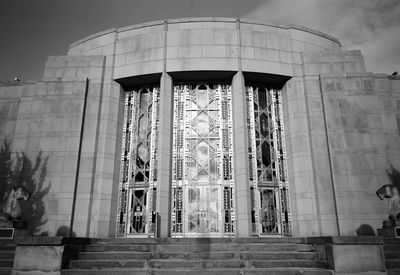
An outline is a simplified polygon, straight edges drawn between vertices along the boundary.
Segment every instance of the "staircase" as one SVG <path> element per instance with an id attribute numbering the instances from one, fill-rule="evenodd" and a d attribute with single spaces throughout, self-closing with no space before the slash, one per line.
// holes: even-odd
<path id="1" fill-rule="evenodd" d="M 386 267 L 388 275 L 395 275 L 400 274 L 400 239 L 398 238 L 383 238 L 383 244 L 384 252 Z"/>
<path id="2" fill-rule="evenodd" d="M 7 275 L 11 274 L 12 269 L 16 245 L 12 239 L 4 239 L 0 240 L 0 275 Z"/>
<path id="3" fill-rule="evenodd" d="M 220 275 L 249 274 L 257 274 L 292 275 L 296 274 L 311 275 L 334 275 L 333 271 L 327 269 L 325 260 L 321 259 L 318 252 L 313 251 L 312 246 L 297 238 L 262 238 L 254 239 L 206 238 L 188 239 L 171 238 L 167 239 L 93 239 L 90 245 L 86 246 L 84 252 L 79 253 L 78 259 L 70 261 L 70 269 L 63 270 L 62 274 L 172 274 L 216 274 Z"/>

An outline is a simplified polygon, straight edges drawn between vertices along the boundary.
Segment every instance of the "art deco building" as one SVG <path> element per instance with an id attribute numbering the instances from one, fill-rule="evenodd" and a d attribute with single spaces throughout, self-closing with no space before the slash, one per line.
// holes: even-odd
<path id="1" fill-rule="evenodd" d="M 193 18 L 158 21 L 100 32 L 73 43 L 65 56 L 50 56 L 46 64 L 43 78 L 39 82 L 0 86 L 0 138 L 10 140 L 12 152 L 24 154 L 25 167 L 22 185 L 30 184 L 33 208 L 24 217 L 35 234 L 48 233 L 51 237 L 63 228 L 71 228 L 77 236 L 100 237 L 237 237 L 354 235 L 361 226 L 380 227 L 387 214 L 387 203 L 378 199 L 374 192 L 381 186 L 390 182 L 386 172 L 390 166 L 400 168 L 400 83 L 399 78 L 367 72 L 360 51 L 343 51 L 338 40 L 320 32 L 292 25 L 280 25 L 233 18 Z"/>

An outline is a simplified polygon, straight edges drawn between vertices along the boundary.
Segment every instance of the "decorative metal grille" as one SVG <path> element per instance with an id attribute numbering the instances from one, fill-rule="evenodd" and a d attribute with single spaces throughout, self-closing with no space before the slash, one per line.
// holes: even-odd
<path id="1" fill-rule="evenodd" d="M 291 218 L 290 214 L 286 158 L 286 149 L 284 139 L 284 132 L 282 106 L 281 91 L 260 86 L 248 86 L 246 89 L 246 95 L 248 110 L 249 156 L 249 167 L 251 187 L 250 191 L 252 204 L 251 210 L 252 224 L 252 229 L 254 234 L 267 235 L 276 234 L 291 235 Z"/>
<path id="2" fill-rule="evenodd" d="M 153 234 L 155 230 L 157 174 L 157 142 L 158 138 L 159 88 L 155 87 L 149 87 L 130 91 L 125 93 L 125 106 L 122 149 L 119 191 L 119 198 L 116 236 L 123 236 L 149 234 Z"/>
<path id="3" fill-rule="evenodd" d="M 174 87 L 174 121 L 173 144 L 173 195 L 171 219 L 173 236 L 181 236 L 187 234 L 228 235 L 234 233 L 234 215 L 232 167 L 232 154 L 231 89 L 230 85 L 201 83 L 195 84 L 183 84 Z"/>

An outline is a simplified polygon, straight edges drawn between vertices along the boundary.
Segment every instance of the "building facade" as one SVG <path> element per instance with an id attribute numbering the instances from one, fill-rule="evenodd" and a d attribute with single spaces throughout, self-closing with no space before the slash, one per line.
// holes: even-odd
<path id="1" fill-rule="evenodd" d="M 45 66 L 44 76 L 39 82 L 0 86 L 0 138 L 4 139 L 2 157 L 6 159 L 5 146 L 10 151 L 15 168 L 12 177 L 3 176 L 3 180 L 11 185 L 15 177 L 33 193 L 31 201 L 26 203 L 24 217 L 35 234 L 57 235 L 70 230 L 77 236 L 102 237 L 236 237 L 354 235 L 365 225 L 376 230 L 387 216 L 387 203 L 378 199 L 375 193 L 382 185 L 390 183 L 386 169 L 400 167 L 400 140 L 399 135 L 400 107 L 400 82 L 398 77 L 366 72 L 363 57 L 359 51 L 343 51 L 337 39 L 310 29 L 232 18 L 192 18 L 157 21 L 97 33 L 72 44 L 66 56 L 50 56 Z"/>

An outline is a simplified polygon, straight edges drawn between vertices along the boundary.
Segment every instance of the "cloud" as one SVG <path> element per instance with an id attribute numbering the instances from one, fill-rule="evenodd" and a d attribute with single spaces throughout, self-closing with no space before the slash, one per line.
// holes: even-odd
<path id="1" fill-rule="evenodd" d="M 301 25 L 327 33 L 339 39 L 342 43 L 344 49 L 360 49 L 363 53 L 366 61 L 367 69 L 374 72 L 383 72 L 390 73 L 400 66 L 400 1 L 396 0 L 349 0 L 345 1 L 329 0 L 304 0 L 300 1 L 284 0 L 267 0 L 256 9 L 243 15 L 247 17 L 287 24 L 291 23 Z"/>

